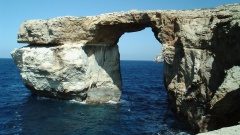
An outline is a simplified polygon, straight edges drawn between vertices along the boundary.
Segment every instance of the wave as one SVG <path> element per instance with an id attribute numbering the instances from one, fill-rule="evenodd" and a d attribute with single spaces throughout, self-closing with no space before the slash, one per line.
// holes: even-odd
<path id="1" fill-rule="evenodd" d="M 68 101 L 71 103 L 75 103 L 82 104 L 87 104 L 86 101 L 87 100 L 82 101 L 78 101 L 74 99 Z"/>
<path id="2" fill-rule="evenodd" d="M 104 103 L 111 104 L 119 104 L 120 102 L 110 100 Z"/>

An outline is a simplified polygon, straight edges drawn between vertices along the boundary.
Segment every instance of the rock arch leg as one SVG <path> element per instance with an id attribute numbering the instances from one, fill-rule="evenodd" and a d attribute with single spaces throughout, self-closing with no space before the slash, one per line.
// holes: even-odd
<path id="1" fill-rule="evenodd" d="M 81 101 L 85 101 L 89 103 L 101 103 L 106 102 L 110 100 L 118 102 L 120 98 L 121 94 L 121 79 L 119 63 L 119 53 L 117 45 L 88 45 L 88 46 L 81 44 L 67 44 L 60 46 L 45 47 L 33 46 L 29 46 L 14 50 L 12 53 L 12 57 L 14 58 L 15 62 L 20 69 L 23 80 L 25 85 L 31 90 L 35 93 L 42 95 L 47 96 L 63 99 L 75 99 Z"/>

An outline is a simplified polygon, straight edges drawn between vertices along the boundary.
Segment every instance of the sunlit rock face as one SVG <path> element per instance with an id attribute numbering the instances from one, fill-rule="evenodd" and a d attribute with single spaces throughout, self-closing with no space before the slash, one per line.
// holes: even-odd
<path id="1" fill-rule="evenodd" d="M 153 61 L 156 62 L 163 62 L 164 61 L 164 57 L 162 53 L 159 53 L 155 58 Z"/>
<path id="2" fill-rule="evenodd" d="M 74 99 L 80 101 L 85 101 L 88 103 L 102 103 L 107 102 L 110 100 L 118 102 L 121 95 L 121 76 L 119 70 L 119 53 L 117 45 L 85 46 L 81 44 L 67 44 L 59 46 L 29 46 L 18 49 L 13 51 L 12 55 L 16 63 L 20 69 L 22 78 L 26 86 L 35 93 L 38 94 L 57 98 L 66 99 Z"/>
<path id="3" fill-rule="evenodd" d="M 85 100 L 90 102 L 101 103 L 110 100 L 118 101 L 121 93 L 121 76 L 119 66 L 119 54 L 117 48 L 117 43 L 120 37 L 126 32 L 132 32 L 139 31 L 147 27 L 151 27 L 156 38 L 162 45 L 162 53 L 164 56 L 164 80 L 168 95 L 170 107 L 174 110 L 197 131 L 204 132 L 226 126 L 237 124 L 240 119 L 240 110 L 238 106 L 240 98 L 240 82 L 239 78 L 240 66 L 240 4 L 232 4 L 210 9 L 202 9 L 178 11 L 173 10 L 167 11 L 158 10 L 154 11 L 134 11 L 106 14 L 89 17 L 62 17 L 46 20 L 32 20 L 24 22 L 20 27 L 18 35 L 18 42 L 23 43 L 29 43 L 29 46 L 23 47 L 12 52 L 12 55 L 21 72 L 22 77 L 26 86 L 36 93 L 49 96 L 66 99 L 73 99 Z"/>

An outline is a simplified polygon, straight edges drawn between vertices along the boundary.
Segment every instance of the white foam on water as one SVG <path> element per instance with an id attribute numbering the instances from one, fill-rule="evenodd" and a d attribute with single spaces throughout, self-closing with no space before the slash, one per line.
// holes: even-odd
<path id="1" fill-rule="evenodd" d="M 54 100 L 48 97 L 38 96 L 37 95 L 37 99 L 40 100 L 50 100 L 48 99 Z"/>
<path id="2" fill-rule="evenodd" d="M 86 101 L 87 100 L 82 101 L 78 101 L 74 99 L 68 101 L 71 103 L 75 103 L 82 104 L 87 104 Z"/>
<path id="3" fill-rule="evenodd" d="M 121 102 L 117 102 L 115 101 L 110 100 L 105 103 L 112 104 L 117 104 Z"/>
<path id="4" fill-rule="evenodd" d="M 25 96 L 30 95 L 30 93 L 22 93 L 21 96 Z"/>
<path id="5" fill-rule="evenodd" d="M 121 99 L 120 98 L 120 103 L 128 103 L 129 101 Z"/>

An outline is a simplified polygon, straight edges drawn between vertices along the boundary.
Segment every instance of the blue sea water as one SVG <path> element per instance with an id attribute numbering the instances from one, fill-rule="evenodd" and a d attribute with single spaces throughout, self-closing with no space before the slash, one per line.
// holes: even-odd
<path id="1" fill-rule="evenodd" d="M 23 85 L 18 68 L 14 64 L 12 59 L 0 59 L 0 134 L 3 135 L 8 134 L 51 135 L 130 135 L 141 134 L 160 135 L 191 134 L 193 133 L 188 126 L 179 120 L 176 116 L 168 107 L 166 91 L 163 84 L 163 75 L 162 73 L 163 63 L 156 63 L 149 61 L 121 61 L 121 69 L 123 85 L 121 103 L 117 104 L 112 104 L 108 103 L 99 105 L 93 105 L 83 104 L 73 101 L 60 100 L 41 97 L 33 96 L 29 90 Z"/>

